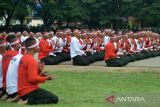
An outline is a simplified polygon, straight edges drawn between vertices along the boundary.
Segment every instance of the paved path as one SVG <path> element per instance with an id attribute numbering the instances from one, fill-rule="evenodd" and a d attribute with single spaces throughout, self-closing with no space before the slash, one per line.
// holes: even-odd
<path id="1" fill-rule="evenodd" d="M 153 57 L 155 58 L 151 58 L 137 61 L 133 62 L 131 62 L 126 66 L 129 67 L 154 67 L 152 68 L 156 67 L 154 68 L 160 68 L 160 57 Z M 100 62 L 96 62 L 90 65 L 91 66 L 105 66 L 106 65 L 104 61 L 98 61 Z M 69 62 L 64 62 L 59 65 L 72 65 L 72 61 L 67 61 Z"/>
<path id="2" fill-rule="evenodd" d="M 66 71 L 79 71 L 83 72 L 88 71 L 94 71 L 111 72 L 115 72 L 119 71 L 124 72 L 138 72 L 143 71 L 141 72 L 148 71 L 152 72 L 153 71 L 160 72 L 160 56 L 158 57 L 156 57 L 142 60 L 133 62 L 131 62 L 127 65 L 124 67 L 106 67 L 106 65 L 104 61 L 100 61 L 92 64 L 89 66 L 74 66 L 72 65 L 72 61 L 64 62 L 58 65 L 53 65 L 45 66 L 45 69 L 48 70 L 55 71 L 59 70 Z M 36 54 L 35 58 L 38 59 Z"/>
<path id="3" fill-rule="evenodd" d="M 127 65 L 125 66 L 128 67 L 149 67 L 156 68 L 160 68 L 160 56 L 158 57 L 157 57 L 146 59 L 133 62 L 131 62 Z M 106 65 L 104 61 L 100 61 L 95 63 L 94 63 L 89 66 L 106 66 Z M 67 61 L 69 62 L 64 62 L 59 65 L 72 65 L 72 61 Z M 35 58 L 38 59 L 38 55 L 36 53 Z"/>
<path id="4" fill-rule="evenodd" d="M 127 66 L 134 67 L 155 67 L 160 68 L 160 57 L 153 57 L 155 58 L 151 58 L 138 61 L 129 63 Z"/>

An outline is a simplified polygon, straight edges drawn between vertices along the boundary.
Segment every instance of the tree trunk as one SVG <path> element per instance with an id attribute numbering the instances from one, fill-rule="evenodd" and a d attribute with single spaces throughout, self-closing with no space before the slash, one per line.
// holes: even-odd
<path id="1" fill-rule="evenodd" d="M 67 24 L 66 26 L 68 29 L 69 25 L 69 21 L 67 19 Z"/>
<path id="2" fill-rule="evenodd" d="M 9 32 L 10 28 L 10 24 L 11 18 L 10 16 L 7 18 L 6 18 L 5 22 L 6 20 L 5 24 L 5 28 L 6 32 Z"/>
<path id="3" fill-rule="evenodd" d="M 58 23 L 57 21 L 58 28 L 59 30 L 62 26 L 62 22 L 60 20 Z"/>
<path id="4" fill-rule="evenodd" d="M 46 18 L 43 18 L 44 26 L 44 31 L 47 31 L 48 27 L 48 23 Z"/>
<path id="5" fill-rule="evenodd" d="M 116 20 L 114 19 L 111 20 L 112 25 L 112 29 L 116 29 Z"/>
<path id="6" fill-rule="evenodd" d="M 17 0 L 14 5 L 13 9 L 12 10 L 7 12 L 8 13 L 8 17 L 6 19 L 5 28 L 6 32 L 9 32 L 10 28 L 9 30 L 10 26 L 10 22 L 15 10 L 17 5 L 20 1 L 21 0 Z"/>
<path id="7" fill-rule="evenodd" d="M 78 28 L 78 25 L 77 27 L 76 21 L 74 22 L 75 28 Z"/>
<path id="8" fill-rule="evenodd" d="M 141 30 L 141 20 L 139 20 L 138 27 L 139 30 Z"/>
<path id="9" fill-rule="evenodd" d="M 24 30 L 23 27 L 24 21 L 24 17 L 21 17 L 20 20 L 20 31 L 22 32 Z"/>

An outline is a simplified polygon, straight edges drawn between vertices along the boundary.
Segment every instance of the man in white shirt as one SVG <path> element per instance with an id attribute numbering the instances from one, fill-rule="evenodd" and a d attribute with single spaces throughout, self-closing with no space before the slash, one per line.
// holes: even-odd
<path id="1" fill-rule="evenodd" d="M 110 38 L 112 31 L 110 29 L 108 29 L 104 30 L 105 33 L 103 41 L 104 45 L 105 47 L 106 45 L 110 40 Z"/>
<path id="2" fill-rule="evenodd" d="M 81 43 L 79 41 L 80 37 L 80 33 L 79 30 L 75 30 L 73 36 L 71 40 L 70 47 L 70 53 L 71 57 L 73 60 L 73 65 L 78 65 L 85 66 L 90 64 L 89 60 L 88 60 L 87 56 L 86 56 L 84 51 L 80 49 L 81 47 Z"/>
<path id="3" fill-rule="evenodd" d="M 61 53 L 63 51 L 63 47 L 65 47 L 66 43 L 65 36 L 63 32 L 64 31 L 62 31 L 58 33 L 58 38 L 55 49 L 54 53 Z"/>
<path id="4" fill-rule="evenodd" d="M 24 31 L 22 36 L 21 37 L 21 43 L 25 41 L 28 37 L 28 32 Z"/>
<path id="5" fill-rule="evenodd" d="M 17 91 L 18 93 L 18 87 L 17 89 L 18 85 L 17 83 L 18 79 L 18 70 L 20 59 L 22 58 L 22 54 L 18 54 L 12 58 L 9 64 L 6 77 L 6 91 L 9 97 L 8 101 L 9 101 L 13 102 L 12 101 L 16 102 L 19 101 L 20 97 L 19 98 Z"/>
<path id="6" fill-rule="evenodd" d="M 55 44 L 53 54 L 55 54 L 54 60 L 58 63 L 56 64 L 58 64 L 66 60 L 65 59 L 63 52 L 63 48 L 65 47 L 66 43 L 65 35 L 64 35 L 63 31 L 59 31 L 58 33 L 57 31 L 57 38 L 56 40 L 56 36 L 53 40 Z"/>

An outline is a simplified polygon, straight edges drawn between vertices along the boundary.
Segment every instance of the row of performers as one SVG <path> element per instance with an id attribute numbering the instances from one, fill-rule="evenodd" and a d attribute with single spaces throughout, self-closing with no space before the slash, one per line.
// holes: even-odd
<path id="1" fill-rule="evenodd" d="M 108 35 L 109 34 L 103 35 L 102 34 L 95 32 L 91 32 L 86 35 L 81 34 L 78 30 L 74 31 L 72 37 L 70 35 L 66 36 L 61 32 L 57 32 L 58 36 L 53 35 L 55 34 L 48 33 L 44 33 L 40 41 L 39 42 L 39 52 L 38 56 L 39 60 L 43 61 L 46 65 L 55 65 L 65 61 L 70 61 L 72 58 L 73 62 L 73 65 L 79 65 L 83 66 L 88 65 L 95 62 L 104 60 L 107 64 L 107 66 L 122 66 L 132 61 L 138 60 L 151 57 L 153 56 L 157 56 L 159 52 L 160 44 L 160 37 L 158 34 L 150 32 L 139 32 L 131 34 L 126 34 L 122 36 L 117 36 L 116 34 L 112 34 Z M 120 63 L 113 65 L 109 63 L 113 62 L 108 60 L 114 59 L 118 57 L 118 60 L 122 60 L 121 63 Z M 115 48 L 110 48 L 113 46 Z M 108 44 L 112 44 L 112 46 L 110 45 Z M 127 58 L 123 58 L 126 57 L 127 55 Z"/>

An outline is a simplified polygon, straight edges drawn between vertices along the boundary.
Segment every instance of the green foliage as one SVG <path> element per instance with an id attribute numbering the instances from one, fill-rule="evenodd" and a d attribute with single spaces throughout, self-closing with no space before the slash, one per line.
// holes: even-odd
<path id="1" fill-rule="evenodd" d="M 157 23 L 158 25 L 157 21 L 158 22 L 160 18 L 160 11 L 159 13 L 160 5 L 160 1 L 158 0 L 133 0 L 129 2 L 125 2 L 125 4 L 123 8 L 124 12 L 123 12 L 125 16 L 133 16 L 142 21 L 142 22 L 145 26 L 149 25 L 150 26 L 158 26 Z"/>
<path id="2" fill-rule="evenodd" d="M 4 17 L 7 21 L 8 16 L 10 20 L 13 19 L 17 19 L 21 20 L 25 17 L 30 15 L 33 9 L 34 11 L 36 7 L 36 3 L 37 2 L 39 3 L 41 7 L 40 11 L 38 11 L 38 17 L 42 18 L 46 27 L 47 28 L 52 25 L 55 20 L 59 23 L 59 26 L 61 26 L 61 22 L 80 22 L 84 24 L 82 25 L 87 25 L 92 28 L 99 27 L 104 27 L 110 25 L 108 24 L 113 24 L 113 27 L 117 28 L 121 27 L 118 25 L 122 22 L 122 19 L 126 19 L 130 16 L 134 17 L 138 22 L 142 23 L 143 26 L 160 26 L 158 22 L 160 18 L 160 1 L 158 0 L 37 0 L 36 2 L 34 0 L 1 0 L 0 7 L 0 17 Z"/>
<path id="3" fill-rule="evenodd" d="M 27 8 L 28 2 L 28 0 L 2 0 L 2 3 L 0 3 L 0 16 L 4 18 L 6 22 L 5 25 L 6 31 L 9 31 L 10 23 L 12 19 L 16 19 L 21 20 L 22 23 L 24 19 L 24 17 L 29 15 L 28 6 Z M 23 23 L 20 24 L 23 25 Z"/>

